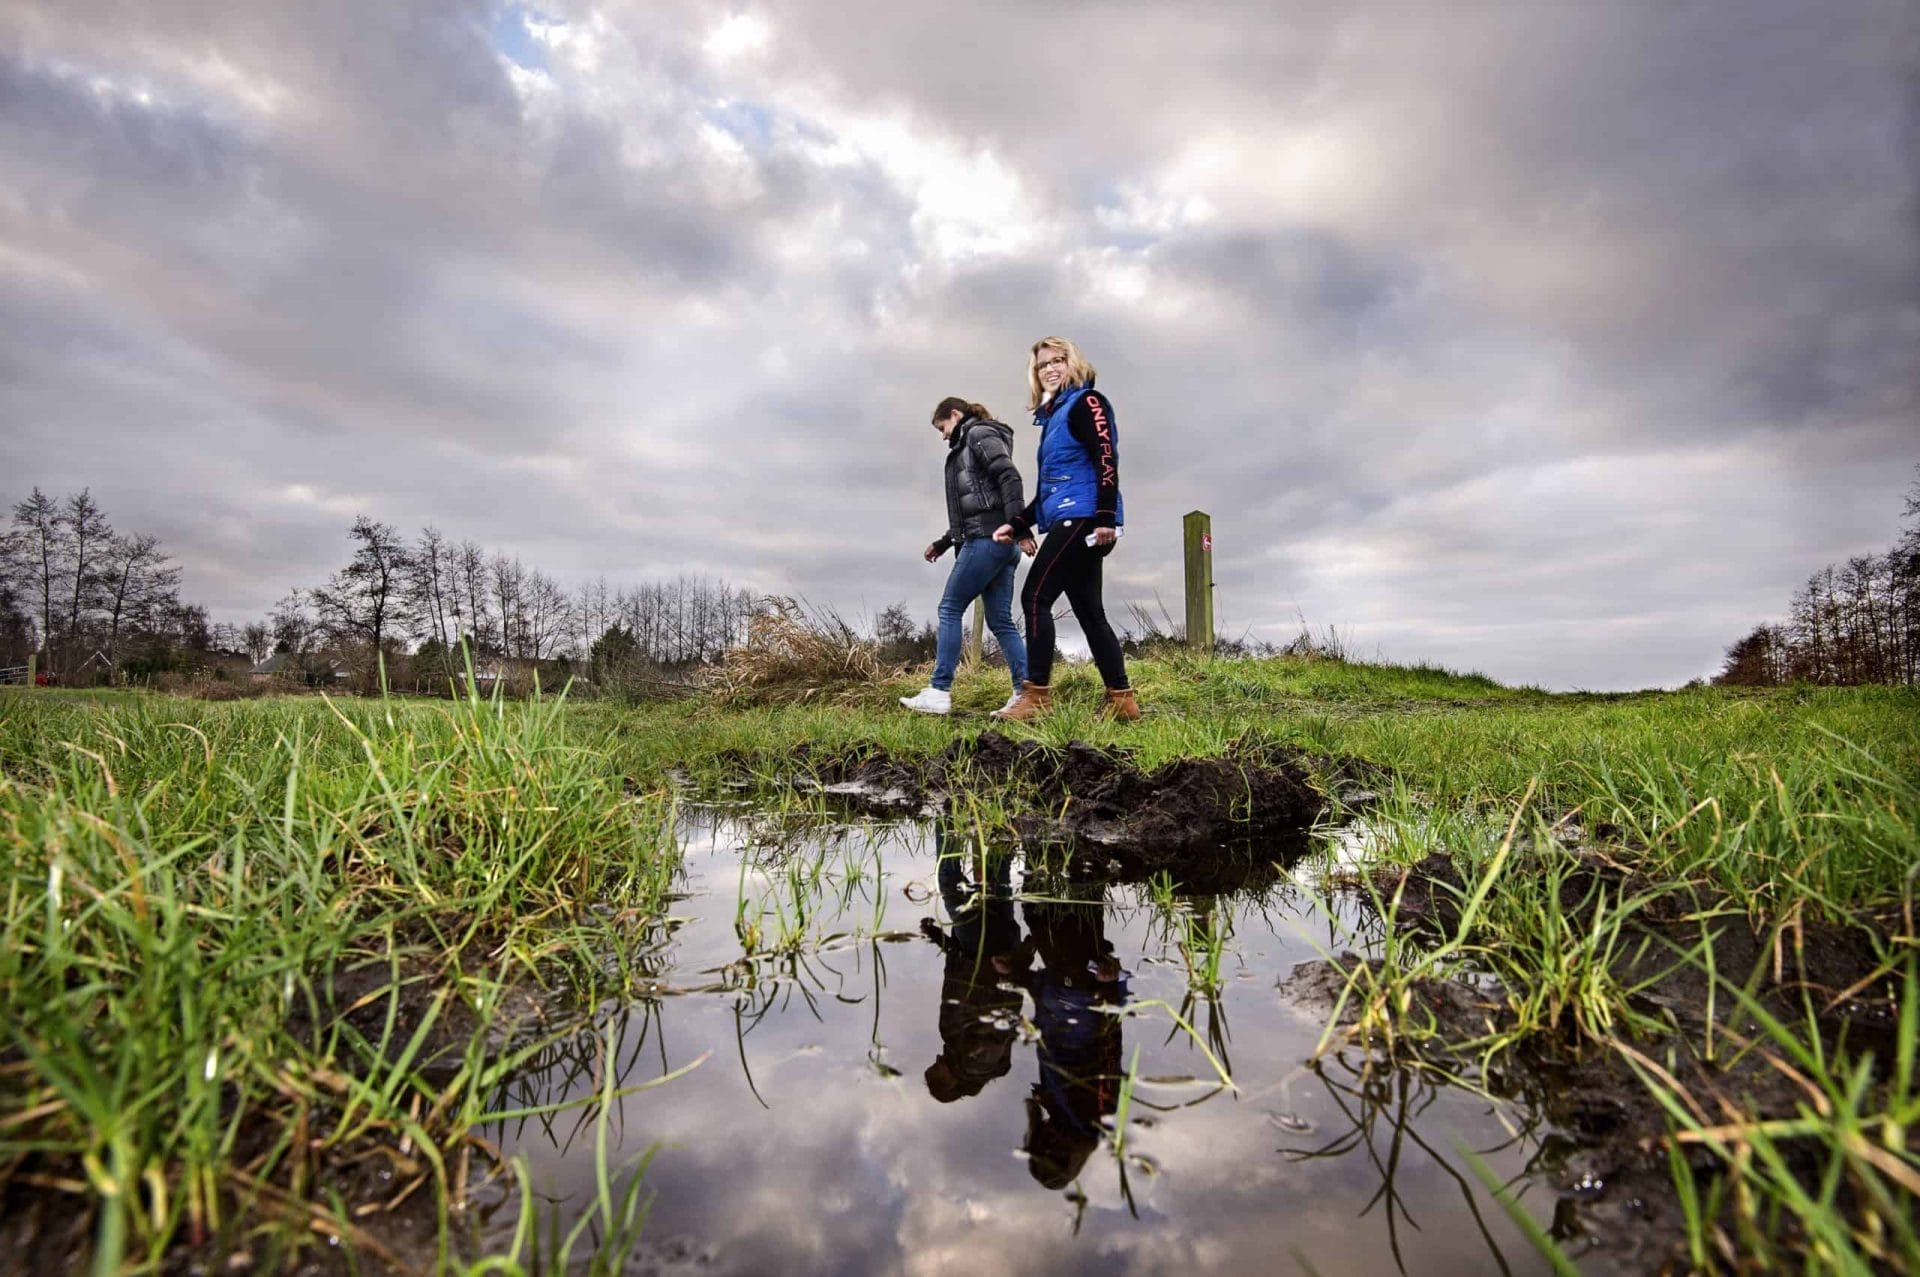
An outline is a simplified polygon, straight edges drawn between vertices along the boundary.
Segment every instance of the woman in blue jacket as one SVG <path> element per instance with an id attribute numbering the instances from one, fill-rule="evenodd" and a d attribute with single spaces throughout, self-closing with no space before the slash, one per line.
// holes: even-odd
<path id="1" fill-rule="evenodd" d="M 1095 389 L 1095 371 L 1070 339 L 1047 336 L 1031 347 L 1028 375 L 1030 407 L 1041 433 L 1036 498 L 1020 515 L 995 531 L 994 539 L 1009 544 L 1017 540 L 1032 553 L 1034 533 L 1044 533 L 1020 597 L 1025 619 L 1028 673 L 1018 697 L 994 716 L 1019 720 L 1033 719 L 1051 707 L 1050 673 L 1055 653 L 1054 605 L 1064 592 L 1080 625 L 1107 690 L 1106 713 L 1123 720 L 1139 719 L 1140 709 L 1128 679 L 1121 647 L 1103 609 L 1101 565 L 1124 531 L 1124 506 L 1118 484 L 1117 422 L 1110 399 Z"/>

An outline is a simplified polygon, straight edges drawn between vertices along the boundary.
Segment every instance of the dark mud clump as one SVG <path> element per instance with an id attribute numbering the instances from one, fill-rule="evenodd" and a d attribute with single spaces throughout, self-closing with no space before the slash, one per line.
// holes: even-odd
<path id="1" fill-rule="evenodd" d="M 1032 832 L 1095 846 L 1126 875 L 1169 870 L 1183 877 L 1205 869 L 1207 859 L 1219 854 L 1242 859 L 1246 844 L 1287 838 L 1309 829 L 1328 807 L 1302 760 L 1271 749 L 1233 751 L 1218 757 L 1178 759 L 1145 773 L 1126 757 L 1074 741 L 1058 752 L 987 732 L 969 745 L 956 743 L 944 758 L 947 776 L 977 783 L 983 779 L 1026 790 L 1047 815 Z"/>
<path id="2" fill-rule="evenodd" d="M 489 1057 L 498 1057 L 529 1043 L 549 1030 L 554 1009 L 536 989 L 525 984 L 511 985 L 485 1014 L 454 992 L 459 985 L 450 972 L 428 959 L 425 949 L 400 948 L 390 955 L 373 957 L 316 975 L 311 1003 L 296 1001 L 287 1019 L 287 1032 L 310 1048 L 320 1049 L 331 1035 L 344 1034 L 395 1064 L 405 1057 L 409 1066 L 431 1082 L 446 1083 L 465 1065 L 470 1043 L 479 1036 Z"/>
<path id="3" fill-rule="evenodd" d="M 1449 936 L 1458 931 L 1466 889 L 1463 879 L 1447 854 L 1435 852 L 1398 874 L 1381 875 L 1383 895 L 1389 899 L 1397 898 L 1395 918 L 1398 925 L 1417 929 L 1435 936 Z"/>
<path id="4" fill-rule="evenodd" d="M 874 752 L 796 758 L 819 782 L 822 791 L 864 813 L 893 814 L 938 810 L 959 794 L 991 788 L 1015 809 L 1022 834 L 1037 842 L 1068 842 L 1099 853 L 1077 859 L 1081 871 L 1128 879 L 1168 870 L 1187 886 L 1198 880 L 1241 880 L 1249 865 L 1291 858 L 1304 846 L 1304 835 L 1329 808 L 1329 800 L 1313 783 L 1315 761 L 1306 755 L 1274 746 L 1243 746 L 1216 757 L 1179 759 L 1145 772 L 1125 752 L 1103 750 L 1077 740 L 1060 749 L 987 731 L 973 740 L 958 740 L 937 757 L 917 763 Z"/>

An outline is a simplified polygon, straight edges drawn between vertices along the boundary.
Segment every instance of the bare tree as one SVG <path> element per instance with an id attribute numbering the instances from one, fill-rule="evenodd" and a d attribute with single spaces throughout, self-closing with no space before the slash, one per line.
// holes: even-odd
<path id="1" fill-rule="evenodd" d="M 298 655 L 304 655 L 311 650 L 319 625 L 310 610 L 306 592 L 295 588 L 280 600 L 270 614 L 267 622 L 271 635 L 273 652 Z"/>
<path id="2" fill-rule="evenodd" d="M 34 649 L 32 620 L 25 608 L 16 582 L 6 572 L 0 572 L 0 665 L 15 665 L 24 663 Z M 0 544 L 0 552 L 4 551 L 4 546 Z"/>
<path id="3" fill-rule="evenodd" d="M 413 620 L 404 586 L 409 573 L 409 555 L 395 528 L 361 515 L 349 533 L 358 545 L 348 566 L 335 573 L 328 584 L 311 592 L 322 624 L 334 637 L 367 650 L 370 671 L 386 651 L 389 640 L 405 636 Z"/>
<path id="4" fill-rule="evenodd" d="M 61 513 L 63 540 L 68 557 L 66 565 L 66 605 L 65 634 L 69 644 L 77 644 L 81 636 L 83 617 L 98 604 L 103 582 L 103 559 L 113 539 L 113 533 L 104 513 L 86 488 L 79 493 L 69 496 Z"/>
<path id="5" fill-rule="evenodd" d="M 471 540 L 464 540 L 458 548 L 454 559 L 455 593 L 465 626 L 455 624 L 458 636 L 467 640 L 476 652 L 497 648 L 498 639 L 487 623 L 488 567 L 484 549 Z"/>
<path id="6" fill-rule="evenodd" d="M 610 590 L 605 577 L 601 576 L 594 581 L 582 586 L 572 609 L 575 628 L 573 648 L 586 659 L 600 638 L 612 626 L 612 607 Z"/>
<path id="7" fill-rule="evenodd" d="M 241 631 L 241 647 L 256 666 L 262 663 L 272 650 L 272 631 L 267 623 L 257 621 L 246 624 Z"/>
<path id="8" fill-rule="evenodd" d="M 521 600 L 521 657 L 537 662 L 560 655 L 561 646 L 571 631 L 571 609 L 565 592 L 555 580 L 534 569 L 523 577 Z"/>
<path id="9" fill-rule="evenodd" d="M 101 558 L 100 575 L 104 630 L 103 650 L 109 659 L 117 661 L 122 637 L 129 629 L 154 630 L 156 619 L 177 603 L 180 571 L 160 549 L 158 539 L 145 533 L 112 538 Z"/>
<path id="10" fill-rule="evenodd" d="M 489 581 L 497 626 L 499 648 L 502 656 L 512 660 L 522 654 L 522 596 L 526 572 L 517 558 L 509 559 L 504 553 L 494 555 L 489 567 Z"/>
<path id="11" fill-rule="evenodd" d="M 36 609 L 40 644 L 46 651 L 50 668 L 55 668 L 54 602 L 62 575 L 64 558 L 61 513 L 57 503 L 35 486 L 28 498 L 15 505 L 13 512 L 12 559 L 16 566 L 15 579 L 27 605 Z"/>
<path id="12" fill-rule="evenodd" d="M 454 669 L 449 633 L 450 622 L 457 628 L 458 609 L 455 576 L 455 552 L 436 528 L 425 527 L 410 557 L 408 586 L 413 613 L 418 617 L 426 638 L 434 644 L 446 679 L 453 679 Z"/>
<path id="13" fill-rule="evenodd" d="M 1792 681 L 1829 685 L 1920 682 L 1920 518 L 1920 482 L 1916 482 L 1906 499 L 1905 518 L 1914 522 L 1884 555 L 1854 556 L 1843 567 L 1827 566 L 1812 574 L 1790 600 L 1788 621 L 1782 626 L 1761 626 L 1731 647 L 1718 681 L 1732 683 L 1782 683 Z"/>
<path id="14" fill-rule="evenodd" d="M 194 652 L 204 652 L 213 648 L 213 632 L 207 611 L 203 606 L 181 603 L 176 600 L 166 608 L 160 620 L 161 634 L 179 647 Z"/>

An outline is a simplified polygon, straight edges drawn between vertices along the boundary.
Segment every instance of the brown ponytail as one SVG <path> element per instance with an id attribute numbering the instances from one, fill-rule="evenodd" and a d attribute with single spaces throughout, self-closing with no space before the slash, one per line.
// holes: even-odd
<path id="1" fill-rule="evenodd" d="M 965 415 L 987 420 L 993 419 L 991 413 L 984 405 L 971 402 L 959 397 L 949 396 L 941 401 L 933 411 L 930 421 L 938 421 L 955 411 L 960 411 Z"/>

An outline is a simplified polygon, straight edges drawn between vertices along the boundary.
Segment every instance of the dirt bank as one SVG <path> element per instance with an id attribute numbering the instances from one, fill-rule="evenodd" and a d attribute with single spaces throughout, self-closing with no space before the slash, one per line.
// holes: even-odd
<path id="1" fill-rule="evenodd" d="M 939 814 L 967 793 L 992 793 L 1014 811 L 1016 828 L 1031 843 L 1070 843 L 1080 851 L 1075 872 L 1129 881 L 1167 870 L 1186 886 L 1240 884 L 1252 867 L 1290 861 L 1305 849 L 1304 834 L 1331 812 L 1335 795 L 1348 807 L 1362 805 L 1385 776 L 1361 760 L 1327 759 L 1272 745 L 1239 745 L 1216 757 L 1178 759 L 1148 771 L 1140 769 L 1125 751 L 1105 750 L 1076 740 L 1058 748 L 988 732 L 970 740 L 957 740 L 938 756 L 901 759 L 881 752 L 805 753 L 795 759 L 817 789 L 858 810 L 874 814 Z"/>
<path id="2" fill-rule="evenodd" d="M 1624 987 L 1642 986 L 1631 998 L 1635 1010 L 1668 1023 L 1667 1033 L 1593 1040 L 1568 1023 L 1521 1041 L 1483 1081 L 1491 1092 L 1521 1099 L 1569 1137 L 1573 1148 L 1549 1176 L 1574 1209 L 1586 1246 L 1633 1271 L 1685 1271 L 1686 1222 L 1669 1159 L 1670 1116 L 1642 1075 L 1657 1068 L 1706 1124 L 1797 1118 L 1812 1102 L 1813 1090 L 1758 1025 L 1755 1006 L 1789 1026 L 1813 1023 L 1827 1060 L 1871 1058 L 1872 1086 L 1888 1082 L 1897 1061 L 1898 979 L 1885 962 L 1904 923 L 1892 914 L 1869 914 L 1844 924 L 1802 921 L 1760 930 L 1703 891 L 1674 891 L 1637 916 L 1609 974 Z M 1419 1056 L 1457 1069 L 1477 1064 L 1478 1043 L 1516 1023 L 1507 996 L 1496 984 L 1427 982 L 1410 993 L 1436 1038 L 1418 1049 Z M 1399 899 L 1392 924 L 1413 935 L 1437 938 L 1457 932 L 1467 882 L 1451 859 L 1438 853 L 1405 870 L 1385 870 L 1376 877 L 1381 900 Z M 1611 862 L 1573 850 L 1583 867 L 1562 882 L 1562 904 L 1577 919 L 1644 886 Z M 1284 989 L 1300 1005 L 1330 1014 L 1358 957 L 1347 953 L 1340 960 L 1302 964 Z M 1789 1166 L 1812 1192 L 1825 1168 L 1812 1141 L 1781 1141 Z M 1724 1171 L 1717 1156 L 1701 1142 L 1676 1144 L 1703 1187 Z M 1841 1187 L 1838 1206 L 1848 1213 L 1850 1186 Z M 1751 1006 L 1730 991 L 1728 984 L 1749 992 Z M 1717 988 L 1703 963 L 1710 950 Z M 1357 1008 L 1350 1002 L 1341 1018 L 1351 1023 Z"/>

